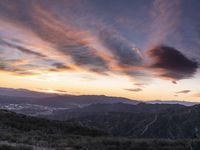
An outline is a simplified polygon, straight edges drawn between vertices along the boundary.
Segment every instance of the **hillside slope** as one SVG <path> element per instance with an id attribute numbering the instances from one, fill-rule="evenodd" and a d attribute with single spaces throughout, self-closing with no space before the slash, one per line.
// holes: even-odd
<path id="1" fill-rule="evenodd" d="M 187 138 L 200 138 L 200 105 L 196 105 L 191 107 L 179 107 L 179 106 L 175 109 L 155 109 L 150 111 L 151 106 L 147 105 L 148 110 L 132 111 L 126 111 L 122 112 L 115 110 L 116 111 L 99 112 L 87 113 L 87 115 L 82 115 L 81 117 L 77 117 L 68 121 L 73 122 L 78 122 L 82 124 L 99 128 L 108 132 L 112 135 L 117 136 L 125 136 L 139 138 L 168 138 L 172 139 Z"/>
<path id="2" fill-rule="evenodd" d="M 29 141 L 27 142 L 40 141 L 46 141 L 58 139 L 64 139 L 68 137 L 75 136 L 93 136 L 91 137 L 97 136 L 108 135 L 104 132 L 97 129 L 84 126 L 77 125 L 76 123 L 68 123 L 59 121 L 55 121 L 44 119 L 32 117 L 14 113 L 6 110 L 0 110 L 0 140 L 6 141 L 17 142 L 24 142 Z"/>

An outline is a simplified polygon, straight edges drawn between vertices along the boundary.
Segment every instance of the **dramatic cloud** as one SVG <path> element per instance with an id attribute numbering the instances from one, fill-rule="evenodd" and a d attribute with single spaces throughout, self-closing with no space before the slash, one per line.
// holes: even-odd
<path id="1" fill-rule="evenodd" d="M 134 88 L 132 89 L 123 89 L 125 90 L 133 92 L 139 92 L 143 90 L 140 88 Z"/>
<path id="2" fill-rule="evenodd" d="M 160 76 L 165 78 L 169 78 L 173 80 L 177 80 L 189 78 L 193 76 L 196 72 L 198 68 L 198 64 L 196 61 L 192 60 L 189 59 L 185 56 L 179 51 L 174 48 L 166 46 L 158 46 L 148 51 L 149 55 L 153 60 L 153 62 L 150 67 L 155 70 L 156 73 Z"/>
<path id="3" fill-rule="evenodd" d="M 122 6 L 127 9 L 127 16 L 121 16 L 123 13 L 118 15 L 107 8 L 106 12 L 115 18 L 108 18 L 106 14 L 101 16 L 101 12 L 104 5 L 107 6 L 107 1 L 102 1 L 101 8 L 96 1 L 91 3 L 80 1 L 75 1 L 71 0 L 58 2 L 33 0 L 28 1 L 24 0 L 13 1 L 11 0 L 2 0 L 0 3 L 0 49 L 0 69 L 20 74 L 31 74 L 45 73 L 49 71 L 67 71 L 71 69 L 82 71 L 91 72 L 106 75 L 110 74 L 125 75 L 137 80 L 142 80 L 152 78 L 151 73 L 155 74 L 163 78 L 171 79 L 174 83 L 178 80 L 192 77 L 196 72 L 198 66 L 196 62 L 187 58 L 183 53 L 173 48 L 165 46 L 158 46 L 150 50 L 147 56 L 143 55 L 144 50 L 148 49 L 156 44 L 165 43 L 170 36 L 176 29 L 179 23 L 180 9 L 180 1 L 167 2 L 169 1 L 156 0 L 149 3 L 145 6 L 151 14 L 146 14 L 137 8 L 133 9 L 126 4 Z M 120 25 L 113 24 L 113 20 L 120 16 L 127 20 L 134 24 L 135 20 L 143 23 L 145 30 L 145 36 L 138 33 L 143 32 L 141 28 L 132 29 L 134 32 L 129 31 Z M 135 10 L 135 14 L 139 11 L 141 16 L 145 17 L 141 20 L 138 15 L 132 15 Z M 121 7 L 122 2 L 117 2 L 116 10 Z M 152 64 L 149 66 L 148 59 L 152 60 Z M 141 6 L 145 3 L 143 2 L 136 2 Z M 138 87 L 143 87 L 143 85 L 138 85 Z M 24 60 L 22 63 L 18 60 Z M 134 4 L 134 2 L 129 3 Z"/>
<path id="4" fill-rule="evenodd" d="M 89 45 L 87 39 L 87 35 L 83 32 L 77 28 L 73 27 L 69 24 L 60 19 L 56 19 L 56 16 L 50 11 L 43 7 L 43 5 L 37 1 L 26 2 L 22 0 L 20 0 L 18 3 L 7 1 L 4 3 L 0 3 L 0 14 L 5 21 L 9 21 L 10 24 L 16 25 L 27 30 L 28 30 L 36 35 L 41 39 L 45 41 L 51 45 L 51 48 L 63 54 L 67 60 L 66 64 L 67 63 L 74 63 L 74 65 L 96 72 L 104 72 L 109 70 L 107 63 L 100 55 L 99 57 L 97 50 Z M 3 44 L 8 46 L 19 50 L 19 51 L 33 55 L 37 55 L 39 57 L 45 57 L 44 55 L 38 52 L 33 51 L 24 47 L 3 41 L 2 42 Z M 15 9 L 10 8 L 11 4 Z M 21 7 L 26 7 L 24 8 Z"/>
<path id="5" fill-rule="evenodd" d="M 54 64 L 45 62 L 48 56 L 45 51 L 39 52 L 40 50 L 31 49 L 18 43 L 14 43 L 3 39 L 0 43 L 27 54 L 36 56 L 42 61 L 42 66 L 48 64 L 49 66 L 46 70 L 56 71 L 69 68 L 70 65 L 97 73 L 104 74 L 104 76 L 108 72 L 112 72 L 122 74 L 126 74 L 132 78 L 144 75 L 144 73 L 135 69 L 143 64 L 143 57 L 141 52 L 135 45 L 130 43 L 127 39 L 117 32 L 109 27 L 105 24 L 103 28 L 99 29 L 98 34 L 92 34 L 93 30 L 84 30 L 76 25 L 71 22 L 73 22 L 67 14 L 68 10 L 64 13 L 67 20 L 63 19 L 62 17 L 58 17 L 59 11 L 57 7 L 51 6 L 51 2 L 44 2 L 34 1 L 28 2 L 21 0 L 18 2 L 7 1 L 4 3 L 0 3 L 0 15 L 3 20 L 8 24 L 12 26 L 16 26 L 27 32 L 32 34 L 38 38 L 49 44 L 50 48 L 60 53 L 61 57 L 64 57 L 65 61 L 66 62 L 62 61 L 62 66 L 55 66 Z M 103 23 L 94 20 L 99 24 L 92 29 L 102 26 Z M 100 46 L 94 45 L 95 42 L 100 43 Z M 79 18 L 73 18 L 75 23 Z M 16 7 L 12 10 L 11 6 Z M 38 66 L 36 65 L 31 63 L 31 65 Z M 23 9 L 22 6 L 26 8 L 27 9 Z M 93 36 L 98 36 L 94 38 Z"/>
<path id="6" fill-rule="evenodd" d="M 124 39 L 115 33 L 110 31 L 101 31 L 100 36 L 100 38 L 103 43 L 111 52 L 114 56 L 114 59 L 117 60 L 119 65 L 123 67 L 134 66 L 138 66 L 142 64 L 143 62 L 143 61 L 140 50 L 136 48 L 132 45 L 129 43 Z"/>
<path id="7" fill-rule="evenodd" d="M 31 54 L 29 55 L 34 55 L 40 57 L 46 57 L 46 56 L 38 52 L 36 52 L 27 48 L 14 44 L 7 42 L 1 39 L 0 40 L 0 44 L 5 46 L 9 46 L 8 47 L 16 49 L 24 53 Z"/>
<path id="8" fill-rule="evenodd" d="M 76 65 L 85 67 L 93 71 L 93 70 L 100 71 L 104 71 L 108 70 L 107 62 L 100 56 L 99 56 L 94 48 L 90 47 L 85 40 L 81 38 L 79 32 L 77 32 L 73 31 L 73 28 L 69 28 L 60 26 L 60 28 L 58 28 L 58 24 L 57 26 L 55 19 L 50 22 L 48 22 L 48 18 L 42 18 L 42 20 L 37 20 L 39 21 L 39 25 L 37 27 L 37 34 L 44 40 L 53 44 L 56 49 L 61 52 L 65 55 L 71 57 L 74 62 Z"/>
<path id="9" fill-rule="evenodd" d="M 191 90 L 184 90 L 176 92 L 178 94 L 186 94 L 191 92 Z"/>

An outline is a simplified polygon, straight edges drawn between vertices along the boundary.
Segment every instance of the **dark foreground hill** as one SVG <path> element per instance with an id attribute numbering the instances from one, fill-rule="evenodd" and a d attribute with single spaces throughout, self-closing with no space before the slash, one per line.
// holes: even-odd
<path id="1" fill-rule="evenodd" d="M 65 139 L 69 137 L 84 136 L 90 136 L 92 137 L 106 135 L 106 133 L 97 129 L 88 127 L 85 127 L 75 124 L 58 121 L 54 121 L 45 119 L 37 118 L 23 115 L 4 110 L 0 110 L 0 140 L 13 142 L 32 143 L 37 143 L 37 141 L 44 142 L 51 142 L 56 140 L 57 139 Z"/>
<path id="2" fill-rule="evenodd" d="M 123 129 L 129 128 L 130 132 L 135 132 L 135 130 L 142 128 L 143 124 L 150 123 L 148 128 L 143 134 L 149 135 L 155 131 L 154 135 L 161 130 L 168 130 L 167 123 L 165 128 L 159 129 L 162 125 L 155 129 L 156 130 L 151 130 L 150 126 L 157 122 L 155 118 L 155 111 L 149 111 L 144 117 L 142 113 L 132 113 L 128 112 L 124 113 L 120 113 L 120 115 L 116 112 L 107 112 L 103 114 L 98 114 L 103 116 L 102 120 L 97 114 L 97 121 L 93 120 L 94 122 L 90 124 L 98 127 L 98 124 L 103 126 L 99 128 L 106 129 L 103 131 L 90 126 L 86 126 L 89 122 L 86 123 L 81 120 L 77 120 L 73 123 L 43 119 L 22 115 L 3 110 L 0 110 L 0 150 L 39 150 L 43 149 L 48 150 L 90 150 L 199 150 L 200 144 L 200 140 L 195 136 L 196 139 L 185 139 L 185 138 L 177 140 L 161 139 L 142 139 L 141 136 L 136 137 L 132 136 L 132 137 L 126 135 L 122 136 L 113 136 L 106 133 L 106 131 L 110 131 L 107 125 L 109 123 L 113 128 L 118 129 L 122 134 Z M 195 123 L 198 128 L 198 116 L 194 117 L 191 116 L 199 114 L 199 106 L 196 106 L 192 108 L 181 108 L 177 110 L 171 110 L 167 109 L 166 111 L 170 111 L 170 115 L 172 114 L 176 116 L 181 112 L 183 112 L 182 115 L 185 116 L 185 122 L 189 121 L 191 125 Z M 131 122 L 129 127 L 124 124 L 124 120 L 126 122 Z M 162 115 L 164 111 L 161 110 L 159 110 L 160 114 L 156 114 L 158 115 Z M 120 122 L 126 126 L 118 126 Z M 136 129 L 133 125 L 139 123 Z M 146 120 L 138 121 L 142 118 L 146 118 Z M 92 124 L 96 121 L 97 125 Z M 112 118 L 112 125 L 110 120 L 108 120 Z M 165 122 L 164 118 L 160 120 Z M 177 122 L 180 121 L 176 118 L 175 118 Z M 91 119 L 91 115 L 87 117 Z M 80 122 L 78 126 L 76 122 Z M 157 115 L 157 119 L 160 118 Z M 88 121 L 85 118 L 84 121 Z M 186 114 L 190 114 L 189 116 Z M 147 131 L 150 130 L 151 132 Z"/>
<path id="3" fill-rule="evenodd" d="M 82 125 L 95 127 L 105 131 L 114 136 L 121 136 L 137 138 L 156 138 L 175 139 L 196 138 L 200 138 L 200 105 L 188 107 L 180 105 L 158 104 L 146 104 L 142 103 L 137 105 L 132 105 L 119 103 L 117 104 L 98 104 L 92 105 L 82 108 L 77 109 L 73 109 L 66 111 L 57 112 L 54 117 L 54 119 L 65 119 L 71 122 L 79 123 Z"/>

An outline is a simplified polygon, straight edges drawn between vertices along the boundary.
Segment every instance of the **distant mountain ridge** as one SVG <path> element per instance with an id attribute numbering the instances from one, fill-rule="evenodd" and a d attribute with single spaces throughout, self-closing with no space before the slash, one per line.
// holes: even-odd
<path id="1" fill-rule="evenodd" d="M 88 104 L 99 103 L 118 103 L 120 102 L 130 104 L 137 104 L 143 101 L 137 100 L 132 100 L 127 98 L 98 95 L 61 95 L 54 93 L 48 93 L 33 91 L 25 89 L 21 89 L 5 88 L 1 87 L 0 90 L 0 105 L 2 101 L 6 102 L 6 99 L 9 99 L 8 103 L 12 103 L 12 99 L 15 103 L 26 103 L 26 101 L 30 103 L 30 102 L 36 104 L 55 107 L 59 107 L 64 106 L 64 107 L 68 104 L 70 104 L 70 108 L 75 106 L 90 105 Z M 179 104 L 187 106 L 191 106 L 196 104 L 200 104 L 200 103 L 196 102 L 180 101 L 168 101 L 156 100 L 154 101 L 145 101 L 145 103 L 156 104 Z"/>
<path id="2" fill-rule="evenodd" d="M 64 110 L 55 110 L 51 115 L 47 116 L 43 116 L 51 119 L 62 120 L 67 120 L 73 118 L 88 117 L 86 116 L 100 115 L 112 113 L 132 113 L 136 114 L 143 113 L 156 113 L 164 111 L 168 111 L 175 110 L 182 108 L 186 108 L 187 107 L 182 105 L 176 104 L 153 104 L 139 103 L 135 105 L 123 103 L 96 103 L 98 104 L 93 104 L 80 108 L 75 108 Z"/>
<path id="3" fill-rule="evenodd" d="M 178 104 L 187 106 L 191 106 L 195 105 L 200 104 L 200 102 L 196 102 L 184 101 L 168 100 L 169 101 L 159 100 L 155 100 L 153 101 L 149 101 L 146 103 L 153 104 Z"/>
<path id="4" fill-rule="evenodd" d="M 1 95 L 1 92 L 0 94 L 0 104 L 3 103 L 8 103 L 19 104 L 24 103 L 41 105 L 55 107 L 68 108 L 69 105 L 70 107 L 70 108 L 74 106 L 75 107 L 81 107 L 92 104 L 99 103 L 117 103 L 121 102 L 129 104 L 138 104 L 139 102 L 140 101 L 131 100 L 126 98 L 116 97 L 112 97 L 100 95 L 82 95 L 78 96 L 72 95 L 60 95 L 48 97 L 40 97 L 42 98 L 34 97 L 15 96 L 11 96 Z"/>
<path id="5" fill-rule="evenodd" d="M 4 88 L 0 87 L 0 95 L 3 96 L 17 97 L 21 97 L 34 98 L 42 98 L 56 96 L 59 94 L 48 93 L 35 91 L 33 91 L 25 89 L 20 89 L 22 88 L 17 89 L 9 88 Z"/>
<path id="6" fill-rule="evenodd" d="M 77 112 L 75 111 L 82 112 L 131 112 L 138 113 L 147 112 L 163 110 L 171 110 L 180 108 L 184 108 L 185 106 L 177 104 L 153 104 L 139 103 L 135 105 L 124 103 L 117 103 L 109 104 L 103 103 L 100 103 L 96 104 L 92 104 L 88 106 L 82 108 L 72 109 L 67 111 L 72 112 Z"/>
<path id="7" fill-rule="evenodd" d="M 155 101 L 147 103 L 141 102 L 119 97 L 112 97 L 101 95 L 81 95 L 77 96 L 73 95 L 64 95 L 42 96 L 41 98 L 37 92 L 35 97 L 33 92 L 21 90 L 17 90 L 15 97 L 15 92 L 11 94 L 9 92 L 6 96 L 6 92 L 1 95 L 0 92 L 0 106 L 1 108 L 28 115 L 51 119 L 48 121 L 33 119 L 34 124 L 38 122 L 43 122 L 50 125 L 65 124 L 69 125 L 70 124 L 76 125 L 79 127 L 89 127 L 88 133 L 91 128 L 94 133 L 101 131 L 112 136 L 118 136 L 136 138 L 163 138 L 167 139 L 192 138 L 200 138 L 200 105 L 186 106 L 170 101 L 171 104 L 164 104 L 166 101 Z M 3 111 L 0 115 L 3 114 L 1 121 L 5 127 L 15 130 L 16 124 L 20 129 L 25 130 L 27 127 L 19 122 L 27 122 L 26 117 L 28 122 L 32 122 L 31 118 L 25 116 L 19 117 L 9 113 L 7 120 L 5 116 L 6 112 Z M 32 124 L 28 124 L 30 128 L 32 128 Z M 55 131 L 57 127 L 53 129 L 49 129 Z M 81 133 L 86 129 L 81 129 Z M 33 128 L 39 128 L 39 125 Z M 45 130 L 44 124 L 42 129 Z M 18 94 L 21 92 L 20 97 Z M 26 93 L 24 97 L 23 93 Z M 61 121 L 54 121 L 59 120 Z"/>

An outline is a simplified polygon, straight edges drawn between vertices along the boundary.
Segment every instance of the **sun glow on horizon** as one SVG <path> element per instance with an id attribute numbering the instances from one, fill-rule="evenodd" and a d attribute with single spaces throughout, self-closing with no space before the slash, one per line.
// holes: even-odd
<path id="1" fill-rule="evenodd" d="M 63 95 L 63 94 L 82 95 L 104 95 L 109 96 L 124 97 L 135 100 L 142 100 L 146 101 L 159 99 L 160 100 L 177 100 L 184 101 L 182 100 L 195 101 L 199 101 L 199 98 L 194 96 L 199 91 L 197 90 L 192 93 L 176 95 L 177 89 L 185 89 L 189 87 L 193 87 L 194 83 L 190 83 L 188 80 L 182 81 L 175 85 L 171 82 L 162 80 L 155 80 L 153 84 L 143 85 L 142 91 L 137 92 L 126 90 L 127 89 L 137 89 L 138 87 L 131 80 L 124 77 L 123 79 L 120 75 L 116 76 L 117 75 L 109 76 L 99 76 L 95 78 L 92 76 L 82 76 L 84 75 L 79 73 L 69 74 L 71 73 L 54 74 L 50 73 L 50 74 L 43 75 L 43 79 L 41 76 L 24 76 L 22 77 L 18 76 L 14 76 L 9 73 L 5 73 L 1 75 L 0 83 L 1 81 L 1 87 L 14 88 L 22 88 L 35 91 Z M 199 88 L 196 83 L 196 88 Z M 193 82 L 198 82 L 198 80 L 197 80 Z M 5 80 L 8 79 L 10 80 Z"/>

